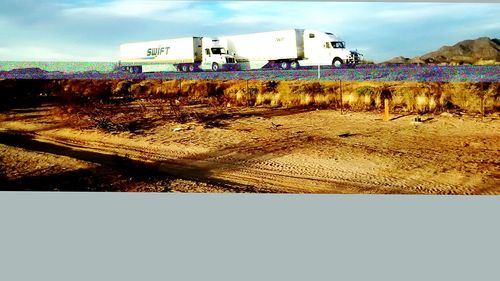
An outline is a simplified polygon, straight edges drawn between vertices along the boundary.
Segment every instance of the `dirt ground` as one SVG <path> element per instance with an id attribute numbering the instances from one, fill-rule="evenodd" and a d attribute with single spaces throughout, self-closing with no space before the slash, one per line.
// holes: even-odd
<path id="1" fill-rule="evenodd" d="M 113 130 L 92 126 L 87 115 L 69 114 L 53 114 L 59 109 L 46 105 L 41 107 L 0 113 L 0 185 L 3 190 L 125 191 L 212 192 L 347 193 L 420 194 L 500 194 L 500 126 L 498 114 L 484 117 L 462 116 L 448 113 L 421 116 L 422 122 L 414 122 L 416 115 L 393 114 L 391 121 L 385 122 L 379 112 L 343 112 L 336 110 L 281 109 L 265 107 L 243 108 L 228 108 L 204 119 L 188 119 L 183 122 L 159 118 L 139 120 L 126 130 Z M 208 110 L 202 106 L 193 106 L 182 109 L 190 116 Z M 133 103 L 127 106 L 130 112 L 115 113 L 114 118 L 133 113 L 139 105 Z M 151 109 L 150 116 L 157 114 Z"/>

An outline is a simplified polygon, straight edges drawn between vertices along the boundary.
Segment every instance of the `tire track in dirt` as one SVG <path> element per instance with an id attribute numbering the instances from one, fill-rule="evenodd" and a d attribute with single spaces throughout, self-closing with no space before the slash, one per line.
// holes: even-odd
<path id="1" fill-rule="evenodd" d="M 288 153 L 292 150 L 303 148 L 310 144 L 306 140 L 320 144 L 324 142 L 341 142 L 331 139 L 307 136 L 299 137 L 295 136 L 280 138 L 281 142 L 271 137 L 252 145 L 247 143 L 203 154 L 190 153 L 182 150 L 159 147 L 125 145 L 102 141 L 88 141 L 75 138 L 71 139 L 58 136 L 43 136 L 37 135 L 36 139 L 41 141 L 54 143 L 78 149 L 96 151 L 108 154 L 124 156 L 128 158 L 158 165 L 162 171 L 181 177 L 217 183 L 251 186 L 283 192 L 348 193 L 392 193 L 457 194 L 472 193 L 474 191 L 420 179 L 416 180 L 393 176 L 382 176 L 378 174 L 376 169 L 358 169 L 354 166 L 343 166 L 331 159 L 318 159 L 305 155 Z M 385 153 L 371 147 L 363 147 L 359 145 L 351 145 L 354 150 L 368 150 L 372 153 Z"/>

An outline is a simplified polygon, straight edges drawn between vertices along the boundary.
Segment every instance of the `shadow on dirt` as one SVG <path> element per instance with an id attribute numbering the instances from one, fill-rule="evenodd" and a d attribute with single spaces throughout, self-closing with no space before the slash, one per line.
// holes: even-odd
<path id="1" fill-rule="evenodd" d="M 216 112 L 211 112 L 195 113 L 190 115 L 191 119 L 196 122 L 202 124 L 206 128 L 225 128 L 229 126 L 232 122 L 241 119 L 253 117 L 257 117 L 265 119 L 273 117 L 293 115 L 310 111 L 314 110 L 310 108 L 265 108 L 256 108 L 245 112 L 241 112 L 241 110 L 236 111 Z"/>
<path id="2" fill-rule="evenodd" d="M 257 191 L 254 187 L 234 183 L 210 177 L 213 166 L 190 166 L 174 161 L 168 161 L 146 162 L 122 156 L 77 149 L 62 145 L 38 141 L 34 139 L 34 135 L 12 131 L 8 132 L 0 132 L 0 143 L 11 146 L 38 152 L 43 152 L 61 156 L 65 156 L 97 164 L 99 168 L 85 169 L 40 176 L 27 176 L 14 180 L 8 180 L 4 175 L 0 175 L 0 186 L 2 190 L 50 190 L 73 191 L 127 191 L 123 189 L 133 183 L 137 185 L 137 183 L 162 185 L 165 191 L 170 191 L 169 182 L 173 179 L 177 178 L 204 182 L 218 186 L 234 192 L 267 192 L 261 190 Z"/>
<path id="3" fill-rule="evenodd" d="M 131 183 L 138 185 L 145 183 L 168 187 L 170 179 L 163 177 L 164 178 L 141 177 L 140 175 L 134 174 L 128 177 L 124 177 L 117 171 L 100 167 L 98 168 L 81 169 L 70 171 L 65 171 L 47 175 L 31 176 L 26 176 L 9 181 L 6 177 L 0 179 L 0 185 L 4 191 L 86 191 L 125 191 L 129 188 Z M 161 191 L 169 191 L 164 189 Z"/>
<path id="4" fill-rule="evenodd" d="M 0 143 L 33 151 L 49 153 L 62 156 L 65 156 L 98 164 L 96 168 L 81 169 L 70 171 L 61 171 L 46 175 L 29 175 L 13 180 L 8 178 L 4 175 L 0 174 L 0 189 L 3 190 L 17 191 L 21 190 L 44 191 L 54 190 L 63 191 L 127 191 L 131 185 L 136 187 L 142 185 L 154 185 L 158 187 L 162 187 L 160 191 L 169 191 L 169 183 L 172 179 L 171 177 L 151 172 L 152 168 L 141 162 L 132 160 L 124 157 L 93 152 L 77 150 L 60 145 L 42 142 L 33 139 L 33 135 L 8 132 L 0 132 Z"/>
<path id="5" fill-rule="evenodd" d="M 45 176 L 28 176 L 12 181 L 4 181 L 1 185 L 3 190 L 17 190 L 21 187 L 27 188 L 33 191 L 40 187 L 44 190 L 50 190 L 56 188 L 72 191 L 98 190 L 103 191 L 117 190 L 112 186 L 116 183 L 117 175 L 126 175 L 136 181 L 163 181 L 167 180 L 164 173 L 159 174 L 156 165 L 130 159 L 126 157 L 76 149 L 61 145 L 43 142 L 35 140 L 33 135 L 25 134 L 21 134 L 17 132 L 0 132 L 0 143 L 11 146 L 26 149 L 33 151 L 50 153 L 56 155 L 65 156 L 93 163 L 99 164 L 100 168 L 84 169 Z M 204 171 L 199 171 L 202 175 Z"/>

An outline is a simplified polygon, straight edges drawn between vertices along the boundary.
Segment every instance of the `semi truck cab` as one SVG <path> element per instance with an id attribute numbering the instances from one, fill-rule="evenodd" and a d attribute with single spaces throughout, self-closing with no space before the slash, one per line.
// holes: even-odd
<path id="1" fill-rule="evenodd" d="M 361 54 L 356 51 L 348 50 L 344 41 L 339 38 L 332 33 L 328 32 L 323 33 L 327 36 L 326 41 L 324 46 L 328 51 L 329 58 L 333 67 L 339 67 L 343 64 L 355 65 L 359 63 L 361 58 Z"/>
<path id="2" fill-rule="evenodd" d="M 218 39 L 203 38 L 202 45 L 203 46 L 202 61 L 200 68 L 204 70 L 208 70 L 217 71 L 221 69 L 236 69 L 236 65 L 234 56 L 228 53 L 225 48 L 220 45 Z"/>
<path id="3" fill-rule="evenodd" d="M 330 32 L 323 32 L 312 30 L 304 30 L 304 47 L 306 55 L 309 61 L 308 64 L 312 65 L 316 64 L 323 65 L 331 65 L 334 67 L 339 67 L 346 64 L 349 65 L 354 65 L 359 63 L 360 61 L 361 54 L 356 51 L 352 51 L 347 49 L 344 41 Z"/>

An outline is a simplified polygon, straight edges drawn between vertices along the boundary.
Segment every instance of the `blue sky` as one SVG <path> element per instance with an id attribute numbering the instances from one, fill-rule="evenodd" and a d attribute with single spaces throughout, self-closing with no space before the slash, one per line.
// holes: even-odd
<path id="1" fill-rule="evenodd" d="M 217 36 L 295 28 L 310 28 L 333 32 L 346 41 L 348 48 L 357 49 L 368 59 L 378 62 L 397 56 L 413 57 L 435 50 L 444 45 L 452 45 L 459 41 L 481 37 L 500 38 L 500 3 L 402 3 L 380 2 L 322 2 L 218 1 L 196 1 L 82 0 L 75 1 L 63 0 L 0 0 L 0 60 L 118 61 L 120 43 L 190 36 Z"/>

